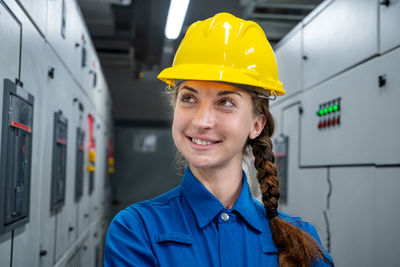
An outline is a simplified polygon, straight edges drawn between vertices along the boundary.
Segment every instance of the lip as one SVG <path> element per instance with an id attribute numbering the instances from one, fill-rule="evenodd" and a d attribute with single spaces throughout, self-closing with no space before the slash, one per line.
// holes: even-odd
<path id="1" fill-rule="evenodd" d="M 186 136 L 187 139 L 191 147 L 196 150 L 203 151 L 209 150 L 214 148 L 222 142 L 222 141 L 217 139 L 208 137 L 200 136 Z M 192 143 L 192 138 L 200 139 L 206 141 L 210 142 L 214 142 L 213 144 L 209 145 L 200 145 L 193 142 Z"/>

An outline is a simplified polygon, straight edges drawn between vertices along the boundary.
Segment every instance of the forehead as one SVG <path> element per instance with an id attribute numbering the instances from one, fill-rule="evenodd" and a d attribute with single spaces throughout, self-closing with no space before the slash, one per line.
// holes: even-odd
<path id="1" fill-rule="evenodd" d="M 212 91 L 218 92 L 221 91 L 227 91 L 244 92 L 244 90 L 235 86 L 219 82 L 211 81 L 183 81 L 178 87 L 178 89 L 184 88 L 185 86 L 194 89 L 198 91 L 203 91 L 201 90 L 213 92 Z"/>

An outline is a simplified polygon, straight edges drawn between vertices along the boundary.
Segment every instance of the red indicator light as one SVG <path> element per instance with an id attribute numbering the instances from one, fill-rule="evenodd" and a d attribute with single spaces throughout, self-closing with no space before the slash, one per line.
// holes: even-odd
<path id="1" fill-rule="evenodd" d="M 67 141 L 65 139 L 57 138 L 56 142 L 57 140 L 57 144 L 58 143 L 65 145 L 67 144 Z"/>
<path id="2" fill-rule="evenodd" d="M 15 127 L 18 128 L 19 128 L 28 132 L 31 133 L 32 131 L 31 127 L 25 125 L 21 123 L 14 121 L 10 121 L 10 125 Z"/>

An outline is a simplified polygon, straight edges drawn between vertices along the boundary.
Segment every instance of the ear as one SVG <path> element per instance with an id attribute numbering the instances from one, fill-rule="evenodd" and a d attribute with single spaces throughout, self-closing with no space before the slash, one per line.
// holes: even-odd
<path id="1" fill-rule="evenodd" d="M 266 117 L 263 113 L 256 118 L 256 119 L 253 124 L 253 126 L 249 134 L 249 139 L 254 139 L 258 137 L 264 128 L 266 123 Z"/>

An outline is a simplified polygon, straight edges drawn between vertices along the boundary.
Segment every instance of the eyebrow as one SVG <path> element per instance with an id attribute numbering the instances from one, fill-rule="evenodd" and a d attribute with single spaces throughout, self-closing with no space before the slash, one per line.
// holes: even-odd
<path id="1" fill-rule="evenodd" d="M 242 96 L 239 92 L 233 91 L 221 91 L 216 95 L 220 96 L 230 94 L 235 94 L 240 96 L 241 98 Z M 186 89 L 193 92 L 198 94 L 198 91 L 191 87 L 187 86 L 184 86 L 180 89 Z"/>

